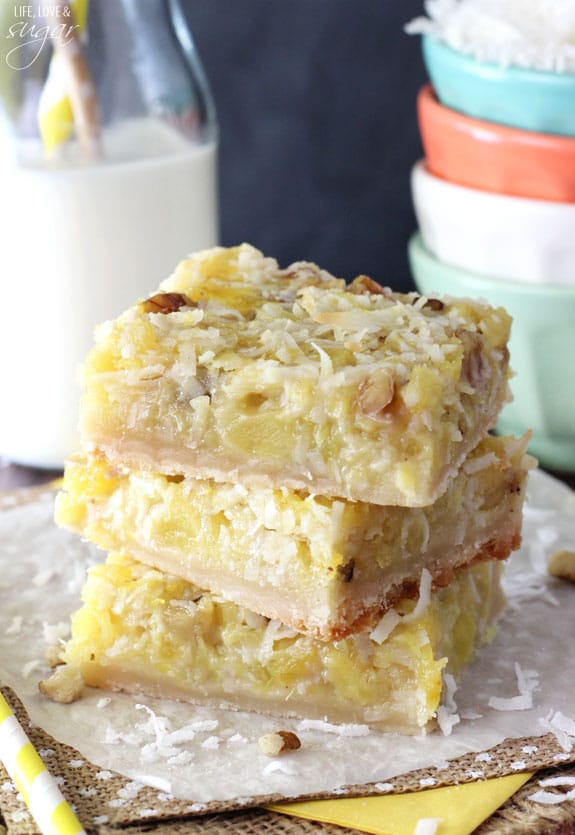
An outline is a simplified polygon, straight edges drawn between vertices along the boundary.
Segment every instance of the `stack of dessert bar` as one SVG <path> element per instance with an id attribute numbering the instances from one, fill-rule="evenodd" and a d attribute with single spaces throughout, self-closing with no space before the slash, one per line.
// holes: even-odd
<path id="1" fill-rule="evenodd" d="M 286 716 L 304 716 L 410 732 L 432 726 L 440 703 L 445 670 L 458 675 L 480 645 L 491 639 L 502 601 L 499 583 L 502 562 L 519 543 L 522 505 L 528 463 L 524 441 L 488 435 L 508 397 L 508 314 L 483 302 L 394 293 L 362 275 L 349 284 L 303 261 L 284 269 L 249 245 L 203 251 L 182 262 L 157 293 L 101 327 L 85 365 L 81 417 L 83 452 L 68 462 L 56 519 L 111 553 L 106 562 L 91 569 L 63 658 L 88 684 Z"/>

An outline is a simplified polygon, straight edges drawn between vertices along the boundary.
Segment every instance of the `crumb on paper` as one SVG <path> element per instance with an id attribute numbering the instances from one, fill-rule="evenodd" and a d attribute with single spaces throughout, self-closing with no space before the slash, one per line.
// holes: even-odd
<path id="1" fill-rule="evenodd" d="M 553 576 L 570 582 L 575 584 L 575 551 L 565 549 L 554 552 L 549 559 L 547 566 L 548 573 Z"/>
<path id="2" fill-rule="evenodd" d="M 259 738 L 258 744 L 263 753 L 270 757 L 276 757 L 286 752 L 296 750 L 301 747 L 301 742 L 298 736 L 294 733 L 290 731 L 281 730 L 266 734 Z"/>
<path id="3" fill-rule="evenodd" d="M 40 681 L 38 686 L 41 693 L 52 701 L 59 703 L 68 704 L 78 700 L 82 692 L 84 685 L 84 681 L 79 670 L 69 666 L 64 665 L 56 668 L 54 672 L 46 679 Z"/>

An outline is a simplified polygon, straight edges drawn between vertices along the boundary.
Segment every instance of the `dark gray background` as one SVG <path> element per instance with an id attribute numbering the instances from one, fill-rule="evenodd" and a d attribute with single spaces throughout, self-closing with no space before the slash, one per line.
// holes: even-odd
<path id="1" fill-rule="evenodd" d="M 247 240 L 284 264 L 301 259 L 311 260 L 347 279 L 362 271 L 397 289 L 412 289 L 406 256 L 406 243 L 415 225 L 409 189 L 409 171 L 421 154 L 415 107 L 416 94 L 425 79 L 418 38 L 405 35 L 403 25 L 423 10 L 421 0 L 181 0 L 216 101 L 220 130 L 220 180 L 222 243 L 229 246 Z"/>

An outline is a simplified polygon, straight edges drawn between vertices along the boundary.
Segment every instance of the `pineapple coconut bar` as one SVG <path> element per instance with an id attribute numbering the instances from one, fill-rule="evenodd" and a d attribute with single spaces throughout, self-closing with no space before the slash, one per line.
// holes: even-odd
<path id="1" fill-rule="evenodd" d="M 249 245 L 204 251 L 184 261 L 154 295 L 98 329 L 96 343 L 86 360 L 81 415 L 82 451 L 67 463 L 56 519 L 111 553 L 105 563 L 91 570 L 62 660 L 88 684 L 286 716 L 320 717 L 335 722 L 363 722 L 385 730 L 413 732 L 433 726 L 441 699 L 443 672 L 459 673 L 472 659 L 476 648 L 491 639 L 503 601 L 499 585 L 501 563 L 519 544 L 525 481 L 530 464 L 525 441 L 487 435 L 508 397 L 508 315 L 486 303 L 394 293 L 362 275 L 349 284 L 304 261 L 283 269 Z"/>

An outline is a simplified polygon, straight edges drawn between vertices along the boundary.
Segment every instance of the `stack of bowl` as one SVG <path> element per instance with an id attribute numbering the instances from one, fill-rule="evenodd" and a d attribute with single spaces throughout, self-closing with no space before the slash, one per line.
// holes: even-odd
<path id="1" fill-rule="evenodd" d="M 564 471 L 575 470 L 575 75 L 506 67 L 480 62 L 451 48 L 437 38 L 423 36 L 424 61 L 431 80 L 418 94 L 418 117 L 425 158 L 415 164 L 412 175 L 412 192 L 419 229 L 409 243 L 410 264 L 419 292 L 482 297 L 507 308 L 514 318 L 511 345 L 514 401 L 503 412 L 497 429 L 515 434 L 531 428 L 533 434 L 531 450 L 548 467 Z"/>

